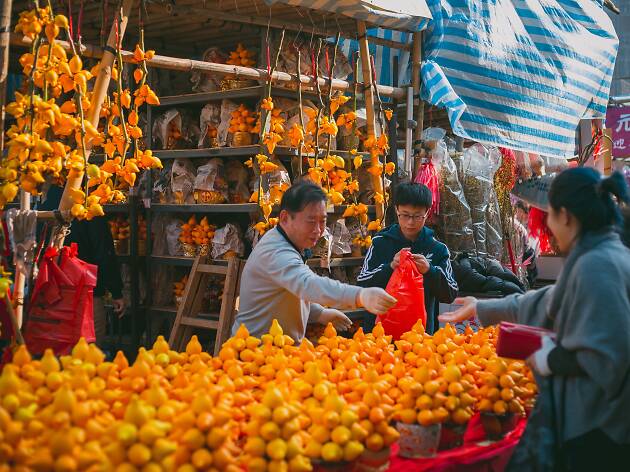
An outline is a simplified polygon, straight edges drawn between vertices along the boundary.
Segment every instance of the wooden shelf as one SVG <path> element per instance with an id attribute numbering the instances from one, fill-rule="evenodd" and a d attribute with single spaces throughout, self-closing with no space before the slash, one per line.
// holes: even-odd
<path id="1" fill-rule="evenodd" d="M 259 85 L 244 88 L 197 93 L 177 95 L 160 97 L 160 104 L 155 108 L 183 105 L 205 103 L 215 101 L 220 101 L 226 99 L 260 99 L 265 92 L 266 86 Z M 297 91 L 280 87 L 272 87 L 272 96 L 285 98 L 289 98 L 297 100 Z M 318 98 L 316 93 L 302 92 L 303 99 L 313 100 Z"/>
<path id="2" fill-rule="evenodd" d="M 341 258 L 331 258 L 330 263 L 330 267 L 348 267 L 359 266 L 363 264 L 365 257 L 343 257 Z M 322 266 L 323 259 L 317 258 L 312 258 L 307 261 L 307 264 L 312 267 L 318 268 Z"/>
<path id="3" fill-rule="evenodd" d="M 194 257 L 172 256 L 153 256 L 153 254 L 150 258 L 151 262 L 156 264 L 176 266 L 185 267 L 192 267 L 194 261 Z"/>
<path id="4" fill-rule="evenodd" d="M 106 204 L 102 205 L 103 209 L 106 214 L 117 213 L 128 213 L 129 211 L 129 204 L 125 203 L 123 204 Z"/>
<path id="5" fill-rule="evenodd" d="M 148 311 L 154 313 L 160 313 L 175 316 L 177 312 L 178 308 L 175 306 L 153 306 L 148 308 Z M 220 314 L 210 313 L 199 313 L 195 319 L 206 320 L 218 320 Z"/>
<path id="6" fill-rule="evenodd" d="M 238 204 L 165 204 L 151 203 L 151 211 L 166 213 L 170 212 L 189 213 L 252 213 L 258 211 L 259 207 L 256 203 Z"/>

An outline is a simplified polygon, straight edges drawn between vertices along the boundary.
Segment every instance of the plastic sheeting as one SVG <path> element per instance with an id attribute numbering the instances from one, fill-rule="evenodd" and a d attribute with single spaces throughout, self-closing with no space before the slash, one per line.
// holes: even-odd
<path id="1" fill-rule="evenodd" d="M 494 144 L 517 150 L 561 157 L 574 156 L 576 128 L 581 117 L 604 117 L 618 46 L 618 39 L 611 22 L 599 3 L 592 0 L 551 0 L 543 2 L 536 0 L 427 0 L 433 16 L 425 37 L 425 53 L 421 72 L 425 97 L 431 104 L 447 108 L 452 128 L 457 135 L 480 142 Z"/>
<path id="2" fill-rule="evenodd" d="M 425 28 L 427 22 L 431 15 L 426 3 L 422 0 L 399 0 L 395 1 L 389 0 L 264 0 L 268 5 L 279 3 L 321 11 L 325 11 L 364 21 L 370 25 L 399 30 L 414 31 L 419 31 Z"/>

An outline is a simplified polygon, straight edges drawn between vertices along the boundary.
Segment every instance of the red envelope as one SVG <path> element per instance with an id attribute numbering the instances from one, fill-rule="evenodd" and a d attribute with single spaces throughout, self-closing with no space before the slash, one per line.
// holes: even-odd
<path id="1" fill-rule="evenodd" d="M 549 330 L 542 328 L 506 322 L 501 322 L 499 326 L 499 331 L 496 349 L 498 356 L 516 359 L 526 359 L 541 347 L 543 336 L 549 336 L 554 339 L 556 334 Z"/>

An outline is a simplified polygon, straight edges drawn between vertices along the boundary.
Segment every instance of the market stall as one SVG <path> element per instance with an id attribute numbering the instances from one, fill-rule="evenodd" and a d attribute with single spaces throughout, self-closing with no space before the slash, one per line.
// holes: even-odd
<path id="1" fill-rule="evenodd" d="M 434 194 L 430 222 L 462 267 L 473 267 L 492 284 L 491 296 L 522 291 L 526 285 L 526 237 L 517 233 L 511 195 L 517 181 L 539 188 L 545 169 L 563 169 L 567 163 L 519 151 L 454 138 L 459 126 L 420 101 L 421 32 L 432 13 L 423 2 L 399 2 L 388 9 L 380 2 L 316 2 L 303 0 L 152 3 L 126 1 L 115 7 L 108 2 L 68 5 L 68 11 L 35 10 L 21 15 L 11 44 L 22 49 L 14 61 L 26 84 L 7 108 L 11 120 L 4 166 L 27 162 L 16 176 L 3 172 L 1 196 L 8 204 L 21 194 L 23 211 L 51 180 L 64 185 L 59 212 L 17 212 L 12 224 L 47 220 L 55 231 L 47 251 L 31 245 L 40 274 L 25 270 L 20 277 L 33 282 L 24 325 L 27 341 L 6 351 L 0 382 L 0 472 L 20 467 L 26 470 L 178 470 L 322 471 L 449 470 L 454 466 L 504 468 L 523 432 L 538 389 L 524 356 L 501 357 L 498 328 L 447 325 L 429 335 L 420 321 L 394 338 L 378 323 L 370 333 L 363 332 L 361 313 L 349 313 L 355 326 L 342 336 L 330 325 L 309 330 L 298 347 L 275 320 L 267 334 L 252 337 L 243 326 L 230 338 L 243 262 L 262 236 L 277 224 L 277 207 L 286 188 L 303 178 L 320 184 L 328 196 L 329 227 L 307 263 L 323 275 L 353 284 L 373 235 L 386 225 L 392 180 L 405 177 L 427 185 Z M 95 336 L 88 301 L 96 284 L 95 267 L 78 259 L 76 246 L 61 248 L 71 218 L 87 221 L 106 216 L 116 256 L 124 264 L 130 323 L 110 346 L 128 347 L 110 358 L 92 342 Z M 407 87 L 381 83 L 369 43 L 408 52 L 411 73 Z M 404 31 L 396 40 L 368 29 Z M 543 223 L 537 235 L 552 252 Z M 346 49 L 340 35 L 355 43 Z"/>

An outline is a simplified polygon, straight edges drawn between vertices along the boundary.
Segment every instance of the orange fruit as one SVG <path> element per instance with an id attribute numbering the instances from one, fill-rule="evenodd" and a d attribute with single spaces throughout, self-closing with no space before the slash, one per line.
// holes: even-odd
<path id="1" fill-rule="evenodd" d="M 435 418 L 432 410 L 423 410 L 418 413 L 417 418 L 419 424 L 423 426 L 427 426 L 431 425 L 435 422 Z"/>

